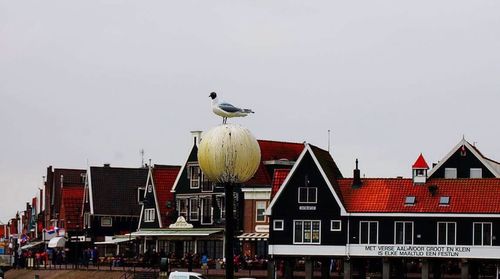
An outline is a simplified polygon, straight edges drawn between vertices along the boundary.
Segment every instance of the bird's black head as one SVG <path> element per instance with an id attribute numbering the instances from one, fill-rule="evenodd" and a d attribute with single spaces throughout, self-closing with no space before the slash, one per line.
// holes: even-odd
<path id="1" fill-rule="evenodd" d="M 215 92 L 211 92 L 209 96 L 211 99 L 215 99 L 217 96 L 217 94 Z"/>

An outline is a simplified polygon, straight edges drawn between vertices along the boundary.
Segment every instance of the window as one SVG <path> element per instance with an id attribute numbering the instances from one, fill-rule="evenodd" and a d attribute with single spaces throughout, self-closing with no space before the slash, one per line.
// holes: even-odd
<path id="1" fill-rule="evenodd" d="M 190 188 L 193 189 L 199 189 L 200 187 L 200 179 L 201 173 L 200 169 L 198 165 L 188 165 L 188 171 L 187 169 L 188 178 L 190 182 Z"/>
<path id="2" fill-rule="evenodd" d="M 294 244 L 320 244 L 320 221 L 302 220 L 294 220 Z"/>
<path id="3" fill-rule="evenodd" d="M 470 171 L 470 178 L 482 178 L 482 169 L 480 168 L 471 168 Z"/>
<path id="4" fill-rule="evenodd" d="M 341 231 L 341 220 L 331 220 L 331 229 L 329 230 L 334 231 Z"/>
<path id="5" fill-rule="evenodd" d="M 425 174 L 425 170 L 423 169 L 416 169 L 415 172 L 416 176 L 424 176 Z"/>
<path id="6" fill-rule="evenodd" d="M 450 197 L 448 196 L 442 196 L 441 198 L 440 196 L 439 205 L 445 206 L 449 205 L 450 201 Z"/>
<path id="7" fill-rule="evenodd" d="M 456 222 L 438 222 L 437 224 L 438 228 L 437 233 L 438 245 L 455 245 L 456 243 Z"/>
<path id="8" fill-rule="evenodd" d="M 378 242 L 378 222 L 376 221 L 360 221 L 360 244 L 377 244 Z"/>
<path id="9" fill-rule="evenodd" d="M 409 206 L 413 206 L 414 205 L 416 201 L 416 197 L 414 196 L 407 196 L 405 199 L 405 205 Z"/>
<path id="10" fill-rule="evenodd" d="M 101 217 L 101 227 L 112 227 L 112 218 L 110 217 Z"/>
<path id="11" fill-rule="evenodd" d="M 91 220 L 90 216 L 91 216 L 89 212 L 85 212 L 84 215 L 84 228 L 91 228 Z"/>
<path id="12" fill-rule="evenodd" d="M 394 243 L 397 244 L 413 244 L 413 233 L 414 235 L 413 228 L 413 222 L 405 221 L 396 221 L 395 224 L 395 238 Z"/>
<path id="13" fill-rule="evenodd" d="M 450 179 L 456 179 L 457 177 L 457 169 L 455 168 L 445 168 L 445 177 L 443 178 Z"/>
<path id="14" fill-rule="evenodd" d="M 275 231 L 283 231 L 284 229 L 284 221 L 282 220 L 274 220 L 273 223 L 273 227 Z"/>
<path id="15" fill-rule="evenodd" d="M 490 222 L 477 222 L 473 223 L 473 245 L 482 246 L 491 246 L 492 244 L 492 223 Z"/>
<path id="16" fill-rule="evenodd" d="M 184 198 L 181 198 L 177 200 L 178 204 L 177 209 L 178 207 L 179 216 L 184 216 L 182 217 L 187 218 L 188 212 L 188 200 Z"/>
<path id="17" fill-rule="evenodd" d="M 138 202 L 139 204 L 143 204 L 145 195 L 145 191 L 146 191 L 145 187 L 139 187 L 138 190 Z"/>
<path id="18" fill-rule="evenodd" d="M 220 211 L 220 218 L 221 220 L 225 220 L 225 196 L 219 196 L 218 199 L 218 204 Z"/>
<path id="19" fill-rule="evenodd" d="M 202 184 L 201 189 L 202 192 L 213 192 L 214 187 L 212 182 L 208 180 L 208 178 L 203 174 L 205 173 L 201 172 L 201 180 Z"/>
<path id="20" fill-rule="evenodd" d="M 155 220 L 155 209 L 153 208 L 149 208 L 151 209 L 145 209 L 144 214 L 144 222 L 154 222 Z"/>
<path id="21" fill-rule="evenodd" d="M 317 187 L 299 187 L 298 190 L 298 202 L 301 203 L 317 203 Z"/>
<path id="22" fill-rule="evenodd" d="M 213 222 L 213 215 L 212 202 L 212 198 L 210 197 L 202 197 L 201 200 L 201 224 L 212 224 Z"/>
<path id="23" fill-rule="evenodd" d="M 193 198 L 191 199 L 190 200 L 190 221 L 198 221 L 199 219 L 199 202 L 197 198 Z"/>
<path id="24" fill-rule="evenodd" d="M 266 201 L 256 201 L 256 222 L 264 222 L 266 221 L 266 217 L 264 214 L 264 213 L 266 209 Z"/>

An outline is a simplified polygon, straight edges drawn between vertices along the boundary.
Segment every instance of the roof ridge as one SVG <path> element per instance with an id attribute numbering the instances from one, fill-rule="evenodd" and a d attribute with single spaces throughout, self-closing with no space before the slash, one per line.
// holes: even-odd
<path id="1" fill-rule="evenodd" d="M 262 142 L 272 142 L 277 143 L 290 144 L 299 145 L 303 146 L 303 142 L 298 143 L 300 142 L 283 141 L 270 140 L 262 139 L 257 139 L 257 141 Z"/>

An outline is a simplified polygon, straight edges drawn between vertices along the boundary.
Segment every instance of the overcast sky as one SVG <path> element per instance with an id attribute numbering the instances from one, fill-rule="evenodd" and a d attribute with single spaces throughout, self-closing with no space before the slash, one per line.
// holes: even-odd
<path id="1" fill-rule="evenodd" d="M 355 158 L 359 158 L 361 171 L 368 177 L 411 176 L 411 166 L 421 151 L 430 164 L 444 157 L 464 136 L 487 156 L 499 160 L 500 48 L 500 1 L 238 1 L 87 1 L 16 1 L 0 0 L 0 207 L 0 220 L 6 222 L 36 194 L 49 165 L 59 168 L 87 168 L 87 164 L 138 167 L 141 163 L 140 149 L 145 149 L 145 158 L 157 164 L 184 164 L 192 142 L 190 131 L 207 129 L 222 122 L 211 112 L 208 94 L 212 91 L 233 104 L 253 109 L 256 113 L 246 118 L 229 120 L 247 127 L 260 139 L 300 142 L 306 141 L 326 149 L 328 141 L 328 129 L 332 131 L 332 153 L 344 176 L 351 177 Z"/>

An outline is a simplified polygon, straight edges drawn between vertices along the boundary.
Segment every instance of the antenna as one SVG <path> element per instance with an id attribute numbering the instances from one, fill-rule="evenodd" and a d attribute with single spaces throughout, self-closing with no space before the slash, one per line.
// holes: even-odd
<path id="1" fill-rule="evenodd" d="M 145 152 L 144 149 L 142 149 L 140 150 L 141 158 L 141 167 L 144 167 L 144 156 Z"/>

